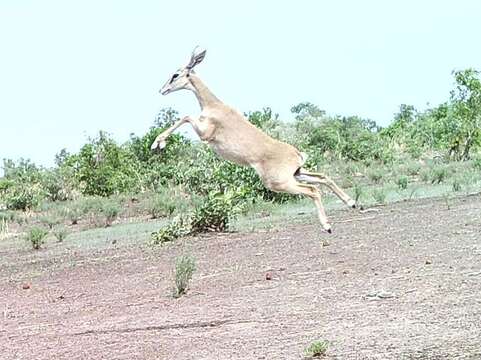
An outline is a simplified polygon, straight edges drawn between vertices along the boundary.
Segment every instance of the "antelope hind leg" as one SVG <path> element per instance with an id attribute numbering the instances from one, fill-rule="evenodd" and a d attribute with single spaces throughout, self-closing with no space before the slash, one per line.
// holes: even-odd
<path id="1" fill-rule="evenodd" d="M 355 208 L 356 206 L 356 202 L 338 186 L 335 182 L 325 175 L 321 173 L 310 172 L 306 170 L 301 168 L 295 176 L 295 178 L 299 181 L 305 182 L 309 184 L 321 184 L 326 186 L 336 194 L 344 203 L 350 207 Z"/>

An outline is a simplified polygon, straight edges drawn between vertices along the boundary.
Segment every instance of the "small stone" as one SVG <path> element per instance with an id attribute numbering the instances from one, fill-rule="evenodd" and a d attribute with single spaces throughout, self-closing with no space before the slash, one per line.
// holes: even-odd
<path id="1" fill-rule="evenodd" d="M 425 264 L 428 265 L 432 264 L 432 260 L 428 259 L 426 259 Z"/>
<path id="2" fill-rule="evenodd" d="M 31 288 L 29 287 L 31 287 L 29 283 L 25 283 L 22 285 L 22 289 L 26 290 L 29 289 Z"/>
<path id="3" fill-rule="evenodd" d="M 267 272 L 265 275 L 265 280 L 272 280 L 272 274 L 271 272 Z"/>

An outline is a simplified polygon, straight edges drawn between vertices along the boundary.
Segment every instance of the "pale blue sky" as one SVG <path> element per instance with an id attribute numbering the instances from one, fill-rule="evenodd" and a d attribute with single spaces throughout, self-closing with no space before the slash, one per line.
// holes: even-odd
<path id="1" fill-rule="evenodd" d="M 186 62 L 193 47 L 198 44 L 207 49 L 207 57 L 196 71 L 218 97 L 244 112 L 270 106 L 285 119 L 290 119 L 290 106 L 302 101 L 311 101 L 332 114 L 358 114 L 386 125 L 401 103 L 412 104 L 421 109 L 447 100 L 453 85 L 451 70 L 469 67 L 481 68 L 481 1 L 472 0 L 442 1 L 427 0 L 423 1 L 302 1 L 134 1 L 0 0 L 0 158 L 29 158 L 42 165 L 51 166 L 55 155 L 63 147 L 76 152 L 89 136 L 93 136 L 100 130 L 107 130 L 119 141 L 127 141 L 129 133 L 144 134 L 160 108 L 171 106 L 183 115 L 199 113 L 195 97 L 189 92 L 179 92 L 163 97 L 158 94 L 159 88 L 173 71 Z"/>

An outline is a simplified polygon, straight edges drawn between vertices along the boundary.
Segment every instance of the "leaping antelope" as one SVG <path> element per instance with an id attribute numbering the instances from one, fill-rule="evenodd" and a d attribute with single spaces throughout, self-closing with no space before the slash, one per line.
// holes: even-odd
<path id="1" fill-rule="evenodd" d="M 201 140 L 208 143 L 219 156 L 244 166 L 248 165 L 254 168 L 267 188 L 276 192 L 284 192 L 294 194 L 302 194 L 312 199 L 315 203 L 322 228 L 327 232 L 331 234 L 331 228 L 321 201 L 321 194 L 316 185 L 324 184 L 330 189 L 347 205 L 354 208 L 356 203 L 328 177 L 323 174 L 308 171 L 302 167 L 306 160 L 306 155 L 289 144 L 273 139 L 248 121 L 241 113 L 219 100 L 207 87 L 193 71 L 194 67 L 203 61 L 206 51 L 196 53 L 194 50 L 187 65 L 177 70 L 168 80 L 159 92 L 164 96 L 172 92 L 183 89 L 191 90 L 196 96 L 201 108 L 201 115 L 197 118 L 187 116 L 178 121 L 158 136 L 151 146 L 152 150 L 165 148 L 166 144 L 166 139 L 175 130 L 185 123 L 190 123 Z"/>

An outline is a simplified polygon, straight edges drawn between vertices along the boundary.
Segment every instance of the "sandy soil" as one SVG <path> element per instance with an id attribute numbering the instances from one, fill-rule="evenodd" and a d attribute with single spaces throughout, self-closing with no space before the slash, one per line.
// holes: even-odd
<path id="1" fill-rule="evenodd" d="M 331 214 L 334 225 L 334 235 L 321 234 L 317 223 L 290 226 L 274 231 L 220 234 L 188 239 L 151 250 L 143 244 L 113 244 L 109 247 L 82 251 L 69 249 L 67 240 L 52 256 L 45 250 L 35 253 L 30 249 L 3 248 L 0 255 L 0 359 L 302 359 L 306 347 L 314 340 L 325 339 L 331 341 L 326 359 L 481 359 L 481 196 L 472 196 L 451 201 L 449 205 L 442 199 L 400 203 L 379 208 L 379 212 L 363 213 L 348 211 Z M 197 268 L 187 294 L 179 299 L 172 298 L 173 268 L 176 256 L 184 253 L 193 254 L 197 260 Z M 323 239 L 329 239 L 329 246 L 322 246 Z"/>

